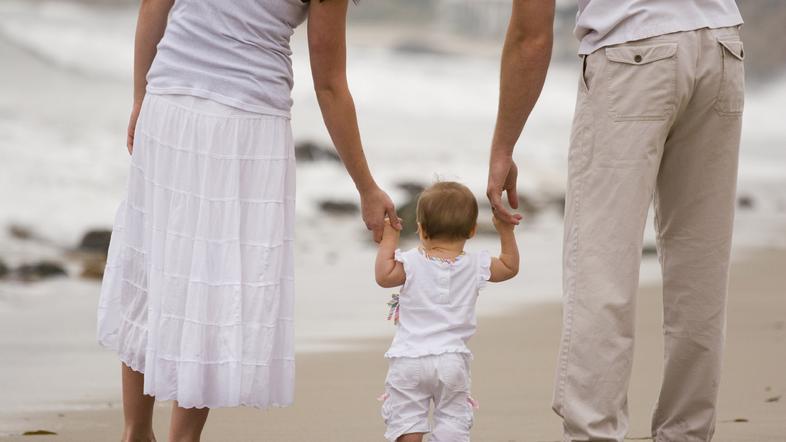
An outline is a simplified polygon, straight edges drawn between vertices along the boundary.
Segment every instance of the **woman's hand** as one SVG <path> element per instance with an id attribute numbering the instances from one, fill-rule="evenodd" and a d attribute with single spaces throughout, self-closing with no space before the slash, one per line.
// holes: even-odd
<path id="1" fill-rule="evenodd" d="M 506 192 L 509 205 L 514 209 L 518 208 L 518 197 L 516 187 L 518 170 L 516 164 L 510 156 L 497 154 L 493 149 L 489 167 L 487 194 L 489 200 L 495 217 L 509 224 L 518 225 L 522 217 L 520 214 L 513 214 L 502 204 L 502 192 Z"/>
<path id="2" fill-rule="evenodd" d="M 379 243 L 382 238 L 382 234 L 386 224 L 386 218 L 388 218 L 390 225 L 398 231 L 402 228 L 400 219 L 398 218 L 394 204 L 388 195 L 378 187 L 374 187 L 369 190 L 360 193 L 362 218 L 368 230 L 373 231 L 373 237 L 375 242 Z"/>
<path id="3" fill-rule="evenodd" d="M 133 153 L 135 131 L 137 122 L 141 108 L 141 104 L 137 104 L 135 103 L 132 109 L 129 121 L 127 132 L 127 147 L 129 154 Z"/>

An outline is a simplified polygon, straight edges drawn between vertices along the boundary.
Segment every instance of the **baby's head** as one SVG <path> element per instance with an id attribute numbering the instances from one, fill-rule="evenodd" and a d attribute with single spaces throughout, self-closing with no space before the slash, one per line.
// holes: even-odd
<path id="1" fill-rule="evenodd" d="M 478 203 L 471 191 L 465 186 L 456 182 L 445 181 L 436 183 L 424 190 L 418 199 L 416 215 L 421 239 L 429 240 L 464 241 L 474 236 L 477 224 L 478 212 Z"/>

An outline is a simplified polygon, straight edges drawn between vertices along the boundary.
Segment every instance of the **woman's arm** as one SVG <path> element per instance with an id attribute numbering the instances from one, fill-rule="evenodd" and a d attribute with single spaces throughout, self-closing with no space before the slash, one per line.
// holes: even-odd
<path id="1" fill-rule="evenodd" d="M 133 150 L 134 134 L 137 120 L 145 94 L 147 74 L 156 54 L 156 47 L 163 36 L 166 26 L 169 12 L 175 0 L 141 0 L 135 37 L 133 88 L 133 106 L 127 134 L 127 147 L 130 154 Z"/>
<path id="2" fill-rule="evenodd" d="M 384 288 L 389 288 L 403 285 L 406 279 L 404 268 L 402 263 L 395 260 L 395 251 L 398 246 L 400 231 L 391 226 L 389 220 L 386 219 L 382 239 L 378 247 L 378 252 L 375 264 L 375 278 L 378 285 Z"/>
<path id="3" fill-rule="evenodd" d="M 401 226 L 393 204 L 388 195 L 378 187 L 371 174 L 364 154 L 359 132 L 354 102 L 350 93 L 346 76 L 346 19 L 348 0 L 310 1 L 308 28 L 308 38 L 312 75 L 316 94 L 328 132 L 348 172 L 359 191 L 364 222 L 369 230 L 374 231 L 374 241 L 379 242 L 382 237 L 385 216 L 390 219 L 394 228 L 400 230 Z"/>
<path id="4" fill-rule="evenodd" d="M 514 225 L 501 220 L 495 216 L 493 219 L 494 225 L 500 236 L 501 250 L 499 257 L 492 258 L 491 263 L 491 274 L 489 280 L 491 282 L 501 282 L 513 278 L 518 274 L 519 268 L 519 253 L 514 233 Z"/>

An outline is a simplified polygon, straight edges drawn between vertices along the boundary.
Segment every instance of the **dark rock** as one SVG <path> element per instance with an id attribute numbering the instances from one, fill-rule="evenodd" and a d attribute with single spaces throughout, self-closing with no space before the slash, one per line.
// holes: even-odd
<path id="1" fill-rule="evenodd" d="M 10 272 L 10 270 L 8 266 L 1 260 L 0 261 L 0 278 L 7 276 Z"/>
<path id="2" fill-rule="evenodd" d="M 92 256 L 84 259 L 82 271 L 80 275 L 83 278 L 100 280 L 103 276 L 106 263 L 105 257 L 97 256 Z"/>
<path id="3" fill-rule="evenodd" d="M 426 189 L 424 184 L 416 182 L 406 181 L 404 182 L 397 183 L 397 187 L 407 192 L 410 198 L 415 198 Z"/>
<path id="4" fill-rule="evenodd" d="M 55 432 L 50 431 L 46 430 L 34 430 L 32 431 L 26 431 L 21 435 L 26 436 L 32 436 L 51 435 L 57 435 L 57 433 Z"/>
<path id="5" fill-rule="evenodd" d="M 359 210 L 358 206 L 355 202 L 341 201 L 335 201 L 327 200 L 320 203 L 320 209 L 324 212 L 330 215 L 352 215 L 356 214 Z"/>
<path id="6" fill-rule="evenodd" d="M 444 56 L 454 55 L 452 53 L 427 42 L 420 40 L 411 40 L 409 41 L 404 41 L 397 44 L 393 47 L 394 51 L 410 55 Z"/>
<path id="7" fill-rule="evenodd" d="M 84 235 L 78 247 L 78 251 L 93 252 L 98 252 L 104 255 L 107 254 L 111 236 L 111 230 L 105 230 L 90 230 Z"/>
<path id="8" fill-rule="evenodd" d="M 778 396 L 776 396 L 770 397 L 765 400 L 765 402 L 770 403 L 774 403 L 780 401 L 781 397 L 779 394 Z"/>
<path id="9" fill-rule="evenodd" d="M 29 240 L 35 238 L 35 234 L 31 228 L 17 224 L 13 224 L 8 227 L 9 234 L 14 238 L 24 240 Z"/>
<path id="10" fill-rule="evenodd" d="M 541 208 L 541 205 L 537 202 L 535 198 L 521 193 L 518 194 L 519 205 L 518 210 L 526 215 L 532 216 L 537 215 Z M 504 202 L 505 195 L 503 195 L 503 200 Z"/>
<path id="11" fill-rule="evenodd" d="M 402 226 L 401 237 L 410 237 L 417 232 L 417 194 L 401 205 L 397 206 L 396 210 L 398 216 L 402 221 Z"/>
<path id="12" fill-rule="evenodd" d="M 300 142 L 295 145 L 295 155 L 297 161 L 309 162 L 326 161 L 341 162 L 340 158 L 333 148 L 320 145 L 314 142 L 308 141 Z"/>
<path id="13" fill-rule="evenodd" d="M 49 261 L 40 261 L 42 262 L 31 264 L 24 264 L 17 268 L 15 273 L 19 279 L 29 282 L 57 276 L 64 276 L 68 274 L 61 264 Z"/>
<path id="14" fill-rule="evenodd" d="M 561 215 L 565 216 L 566 202 L 566 197 L 563 195 L 549 199 L 549 205 L 555 207 Z"/>
<path id="15" fill-rule="evenodd" d="M 740 209 L 753 209 L 755 205 L 755 202 L 753 197 L 748 195 L 740 195 L 737 200 L 737 204 Z"/>
<path id="16" fill-rule="evenodd" d="M 645 256 L 657 256 L 658 251 L 657 250 L 657 246 L 654 244 L 644 244 L 642 248 L 642 255 Z"/>

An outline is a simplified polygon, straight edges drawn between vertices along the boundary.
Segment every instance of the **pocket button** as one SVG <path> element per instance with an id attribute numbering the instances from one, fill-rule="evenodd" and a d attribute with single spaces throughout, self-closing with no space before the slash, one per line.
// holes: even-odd
<path id="1" fill-rule="evenodd" d="M 640 63 L 642 60 L 642 56 L 637 54 L 636 56 L 635 54 L 634 60 L 636 63 Z"/>

